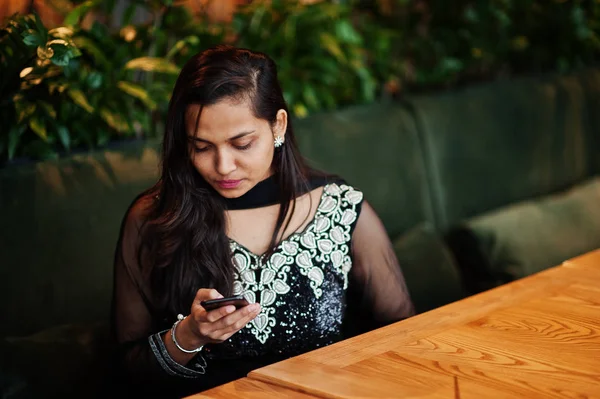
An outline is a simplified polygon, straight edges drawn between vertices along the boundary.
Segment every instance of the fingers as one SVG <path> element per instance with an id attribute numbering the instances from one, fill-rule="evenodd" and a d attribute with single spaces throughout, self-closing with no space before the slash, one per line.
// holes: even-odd
<path id="1" fill-rule="evenodd" d="M 196 294 L 194 301 L 195 302 L 200 303 L 201 301 L 213 299 L 223 298 L 223 294 L 222 296 L 217 290 L 213 289 L 199 289 Z"/>
<path id="2" fill-rule="evenodd" d="M 229 306 L 224 306 L 214 310 L 206 312 L 204 317 L 203 319 L 208 322 L 215 322 L 220 319 L 232 313 L 236 310 L 235 306 L 231 305 L 227 305 Z"/>
<path id="3" fill-rule="evenodd" d="M 193 330 L 196 335 L 212 342 L 222 342 L 227 339 L 236 332 L 243 328 L 259 314 L 261 307 L 258 303 L 252 304 L 236 310 L 235 306 L 230 305 L 221 307 L 211 311 L 207 311 L 201 306 L 201 302 L 206 300 L 224 298 L 216 289 L 199 289 L 196 294 L 191 311 L 191 318 L 195 321 Z"/>
<path id="4" fill-rule="evenodd" d="M 255 303 L 240 309 L 230 315 L 224 317 L 214 324 L 215 332 L 214 330 L 213 336 L 221 336 L 220 339 L 222 340 L 226 339 L 233 334 L 243 328 L 259 314 L 261 308 L 259 304 Z"/>
<path id="5" fill-rule="evenodd" d="M 230 314 L 236 311 L 236 307 L 232 305 L 224 306 L 210 311 L 203 308 L 201 304 L 202 301 L 213 299 L 224 298 L 216 289 L 199 289 L 196 294 L 196 296 L 190 313 L 192 313 L 194 318 L 197 322 L 206 322 L 213 323 Z"/>

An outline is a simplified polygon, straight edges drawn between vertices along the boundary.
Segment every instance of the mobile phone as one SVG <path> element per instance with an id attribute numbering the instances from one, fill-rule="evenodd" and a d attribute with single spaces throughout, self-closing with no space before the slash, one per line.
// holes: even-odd
<path id="1" fill-rule="evenodd" d="M 236 307 L 236 309 L 249 305 L 249 302 L 241 295 L 240 295 L 230 297 L 214 299 L 210 300 L 202 301 L 201 304 L 204 309 L 208 311 L 216 309 L 225 306 L 232 305 Z"/>

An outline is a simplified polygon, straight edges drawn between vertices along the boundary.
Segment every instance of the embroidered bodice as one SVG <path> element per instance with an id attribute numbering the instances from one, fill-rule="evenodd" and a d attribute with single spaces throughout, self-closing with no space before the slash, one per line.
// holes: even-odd
<path id="1" fill-rule="evenodd" d="M 334 183 L 325 186 L 314 218 L 302 231 L 293 234 L 281 242 L 269 257 L 257 255 L 230 239 L 233 259 L 237 269 L 234 294 L 242 294 L 251 302 L 260 302 L 262 311 L 253 321 L 223 344 L 211 348 L 209 356 L 256 356 L 275 351 L 280 354 L 294 355 L 307 350 L 329 344 L 339 339 L 345 304 L 345 291 L 348 286 L 348 275 L 353 264 L 350 249 L 350 241 L 363 198 L 362 193 L 347 185 Z"/>

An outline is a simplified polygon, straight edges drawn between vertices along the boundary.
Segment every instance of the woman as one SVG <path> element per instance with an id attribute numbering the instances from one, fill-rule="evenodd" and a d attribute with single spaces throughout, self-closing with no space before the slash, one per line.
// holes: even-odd
<path id="1" fill-rule="evenodd" d="M 404 280 L 381 222 L 360 192 L 339 179 L 308 168 L 299 153 L 273 61 L 264 54 L 222 45 L 193 57 L 182 69 L 171 98 L 163 147 L 162 174 L 158 183 L 137 199 L 126 215 L 116 253 L 113 322 L 122 367 L 128 382 L 147 389 L 151 393 L 180 395 L 193 393 L 245 376 L 250 370 L 340 340 L 346 311 L 346 292 L 349 285 L 357 294 L 350 297 L 381 324 L 411 316 L 413 309 Z M 201 301 L 242 293 L 251 304 L 244 307 L 225 306 L 209 312 L 202 307 Z"/>

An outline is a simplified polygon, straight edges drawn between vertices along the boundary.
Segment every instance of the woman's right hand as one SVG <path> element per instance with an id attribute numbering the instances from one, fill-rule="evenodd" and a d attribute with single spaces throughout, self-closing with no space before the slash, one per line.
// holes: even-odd
<path id="1" fill-rule="evenodd" d="M 201 302 L 206 300 L 222 298 L 223 297 L 219 292 L 214 289 L 199 289 L 191 307 L 190 315 L 180 322 L 180 326 L 177 330 L 177 334 L 180 331 L 189 338 L 182 337 L 177 340 L 184 342 L 190 342 L 188 348 L 198 347 L 210 343 L 222 343 L 253 320 L 259 313 L 261 308 L 257 302 L 236 310 L 235 306 L 231 305 L 221 307 L 211 311 L 207 311 L 202 307 Z"/>

